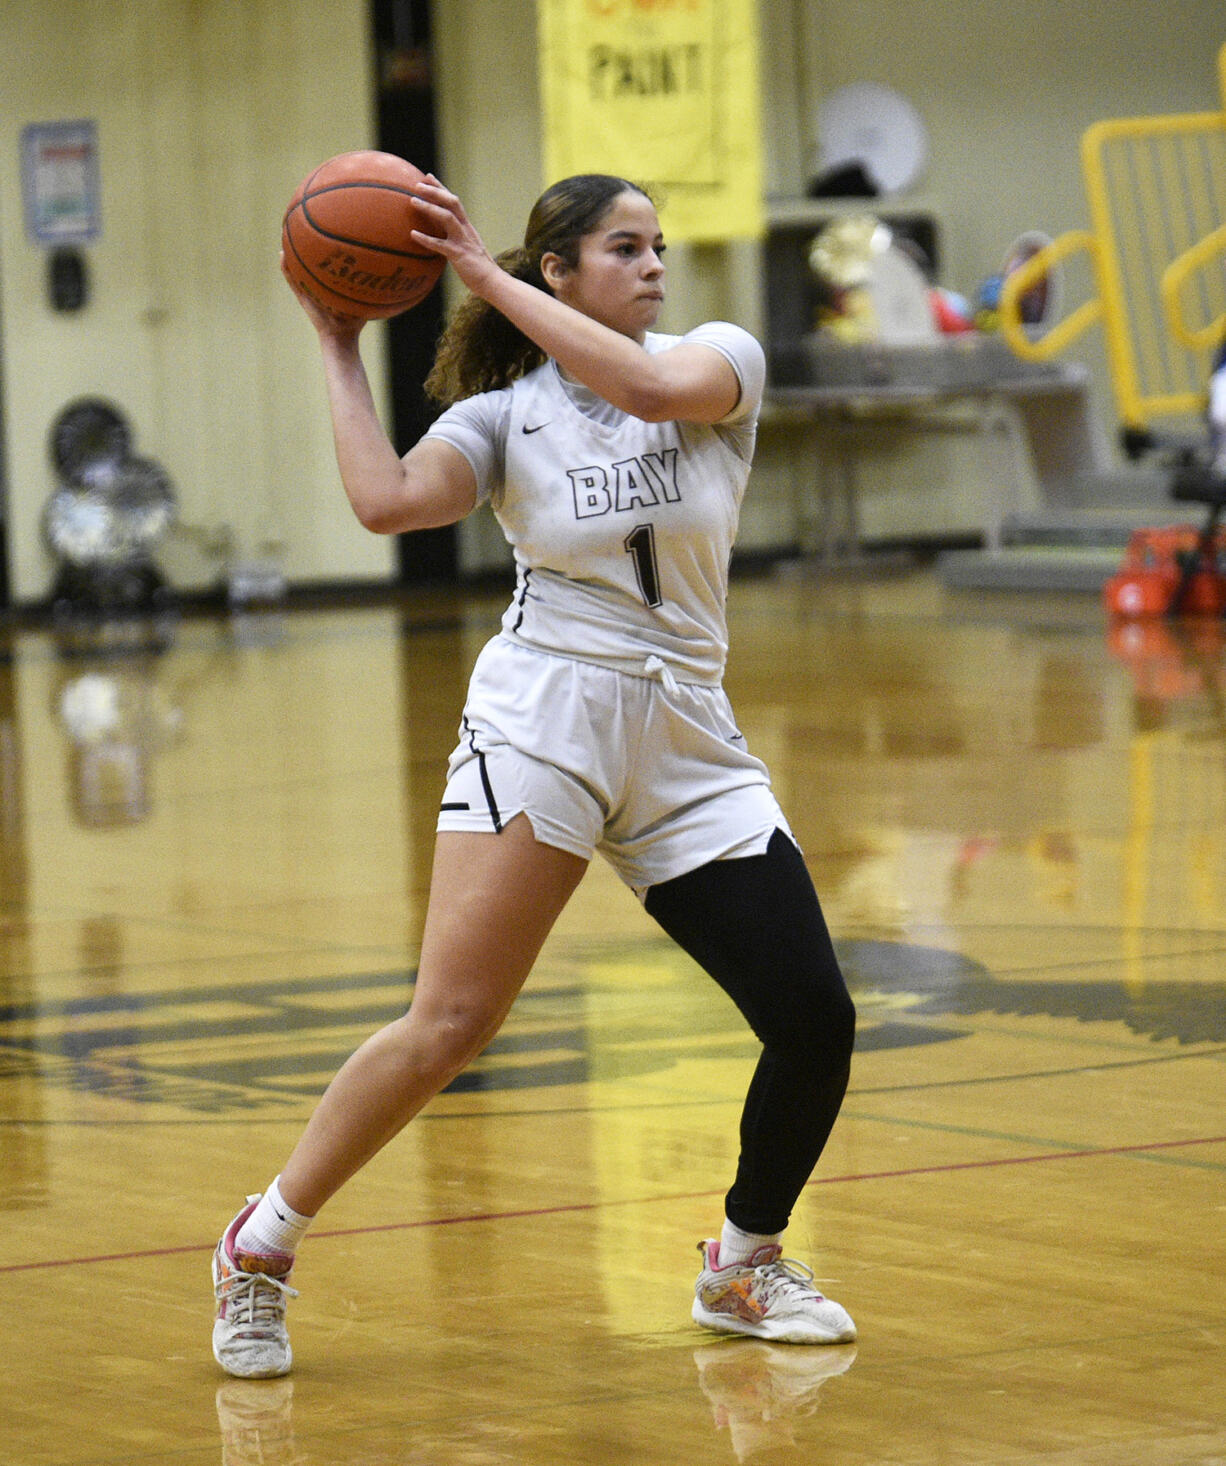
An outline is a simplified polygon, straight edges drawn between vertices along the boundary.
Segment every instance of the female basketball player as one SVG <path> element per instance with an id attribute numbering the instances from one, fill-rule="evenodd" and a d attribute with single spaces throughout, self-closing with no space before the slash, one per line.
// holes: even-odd
<path id="1" fill-rule="evenodd" d="M 810 1270 L 783 1258 L 780 1237 L 840 1110 L 849 1072 L 855 1017 L 810 879 L 759 761 L 746 750 L 721 685 L 726 653 L 725 597 L 729 559 L 753 447 L 765 368 L 760 345 L 733 324 L 706 324 L 682 337 L 652 334 L 664 295 L 663 239 L 651 198 L 623 179 L 584 174 L 553 185 L 533 208 L 522 249 L 493 260 L 454 195 L 431 176 L 420 191 L 434 232 L 414 239 L 447 259 L 472 295 L 448 327 L 427 387 L 450 408 L 403 459 L 381 429 L 358 351 L 361 321 L 331 315 L 299 296 L 319 336 L 341 477 L 357 518 L 370 530 L 391 534 L 455 522 L 488 498 L 515 552 L 518 585 L 500 631 L 477 659 L 444 794 L 418 974 L 410 1011 L 366 1041 L 336 1075 L 279 1176 L 232 1221 L 215 1250 L 215 1358 L 235 1376 L 282 1375 L 292 1364 L 284 1312 L 295 1248 L 322 1204 L 483 1050 L 500 1028 L 554 922 L 598 849 L 661 925 L 735 1000 L 763 1046 L 741 1118 L 741 1154 L 720 1237 L 704 1241 L 692 1317 L 707 1328 L 797 1343 L 845 1342 L 856 1336 L 849 1314 L 814 1289 Z"/>

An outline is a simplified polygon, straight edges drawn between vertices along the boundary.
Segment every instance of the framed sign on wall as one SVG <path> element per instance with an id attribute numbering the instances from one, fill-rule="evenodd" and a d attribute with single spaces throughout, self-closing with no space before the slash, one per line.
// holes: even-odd
<path id="1" fill-rule="evenodd" d="M 89 120 L 29 124 L 22 131 L 22 180 L 27 232 L 36 243 L 47 246 L 81 243 L 96 238 L 100 231 L 100 185 L 96 123 Z"/>

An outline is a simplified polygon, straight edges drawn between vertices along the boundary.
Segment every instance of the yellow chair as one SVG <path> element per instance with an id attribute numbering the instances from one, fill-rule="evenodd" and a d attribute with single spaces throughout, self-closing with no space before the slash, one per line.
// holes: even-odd
<path id="1" fill-rule="evenodd" d="M 1217 350 L 1226 340 L 1226 309 L 1221 309 L 1223 296 L 1226 292 L 1226 224 L 1212 232 L 1168 266 L 1161 281 L 1162 298 L 1169 328 L 1174 338 L 1192 350 Z M 1186 312 L 1186 299 L 1194 282 L 1197 286 L 1202 307 L 1209 303 L 1218 313 L 1200 326 L 1189 324 Z"/>
<path id="2" fill-rule="evenodd" d="M 1097 320 L 1103 322 L 1110 376 L 1123 429 L 1144 434 L 1155 420 L 1203 411 L 1211 358 L 1226 332 L 1226 70 L 1225 45 L 1218 56 L 1223 100 L 1222 111 L 1104 121 L 1092 125 L 1082 137 L 1081 156 L 1092 227 L 1063 234 L 1008 275 L 1001 292 L 1001 331 L 1018 356 L 1044 362 L 1061 353 Z M 1023 323 L 1021 300 L 1059 266 L 1081 254 L 1088 256 L 1096 294 L 1040 335 Z M 1200 320 L 1188 320 L 1193 307 Z"/>

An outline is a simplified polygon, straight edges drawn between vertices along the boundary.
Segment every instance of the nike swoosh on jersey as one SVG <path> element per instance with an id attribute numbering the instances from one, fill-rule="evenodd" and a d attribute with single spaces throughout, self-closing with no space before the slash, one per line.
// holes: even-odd
<path id="1" fill-rule="evenodd" d="M 524 435 L 529 435 L 537 432 L 547 426 L 551 420 L 531 426 L 527 424 L 523 424 L 521 430 Z"/>

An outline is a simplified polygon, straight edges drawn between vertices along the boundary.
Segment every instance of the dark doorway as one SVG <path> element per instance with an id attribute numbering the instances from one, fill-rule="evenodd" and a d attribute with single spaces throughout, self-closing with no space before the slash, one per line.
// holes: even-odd
<path id="1" fill-rule="evenodd" d="M 7 526 L 8 502 L 8 491 L 6 475 L 7 448 L 3 410 L 3 388 L 2 363 L 0 363 L 0 610 L 8 607 L 10 599 L 9 591 Z"/>
<path id="2" fill-rule="evenodd" d="M 421 170 L 441 173 L 436 136 L 429 0 L 372 0 L 372 16 L 377 64 L 377 107 L 378 147 L 412 161 Z M 392 437 L 400 454 L 413 446 L 437 413 L 421 388 L 431 364 L 444 316 L 442 288 L 434 290 L 419 306 L 391 320 L 388 331 Z M 455 581 L 458 573 L 457 530 L 452 526 L 401 535 L 398 540 L 400 580 L 406 584 Z"/>

